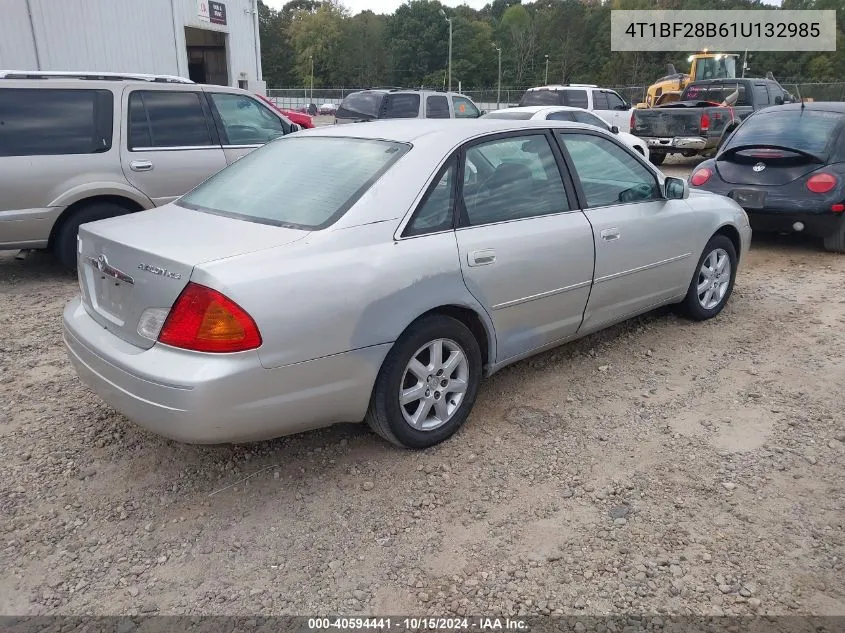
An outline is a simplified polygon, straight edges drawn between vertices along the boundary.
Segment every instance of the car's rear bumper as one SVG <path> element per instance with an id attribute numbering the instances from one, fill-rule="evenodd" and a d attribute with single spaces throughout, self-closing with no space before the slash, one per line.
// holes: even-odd
<path id="1" fill-rule="evenodd" d="M 835 213 L 830 211 L 810 212 L 804 212 L 769 210 L 746 210 L 753 232 L 800 232 L 816 237 L 825 237 L 834 233 L 845 219 L 843 213 Z"/>
<path id="2" fill-rule="evenodd" d="M 701 137 L 649 137 L 645 139 L 651 151 L 670 153 L 705 149 L 709 146 L 715 146 L 715 142 L 710 144 L 707 138 Z"/>
<path id="3" fill-rule="evenodd" d="M 64 312 L 64 340 L 70 358 L 82 381 L 111 406 L 134 422 L 158 434 L 183 442 L 206 444 L 260 440 L 291 434 L 340 422 L 363 420 L 374 382 L 389 345 L 375 346 L 269 370 L 262 367 L 255 351 L 219 355 L 190 352 L 158 344 L 145 351 L 111 334 L 92 319 L 78 298 L 70 302 Z"/>

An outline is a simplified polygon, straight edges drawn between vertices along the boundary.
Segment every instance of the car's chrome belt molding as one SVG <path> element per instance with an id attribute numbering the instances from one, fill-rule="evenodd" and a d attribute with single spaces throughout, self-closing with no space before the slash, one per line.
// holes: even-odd
<path id="1" fill-rule="evenodd" d="M 603 276 L 595 279 L 595 283 L 599 283 L 615 279 L 620 277 L 639 272 L 667 264 L 682 260 L 691 256 L 691 252 L 674 257 L 635 268 Z"/>
<path id="2" fill-rule="evenodd" d="M 585 281 L 557 289 L 552 290 L 498 304 L 493 306 L 493 310 L 496 310 L 509 307 L 528 302 L 538 299 L 573 290 L 588 286 L 592 283 L 590 280 Z"/>

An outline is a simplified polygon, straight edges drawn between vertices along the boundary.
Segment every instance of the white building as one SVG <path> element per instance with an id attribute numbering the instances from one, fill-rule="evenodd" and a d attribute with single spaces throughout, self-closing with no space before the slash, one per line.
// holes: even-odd
<path id="1" fill-rule="evenodd" d="M 266 86 L 262 78 L 257 6 L 256 0 L 50 0 L 0 0 L 0 70 L 91 71 L 177 75 L 199 82 L 235 86 L 264 94 Z"/>

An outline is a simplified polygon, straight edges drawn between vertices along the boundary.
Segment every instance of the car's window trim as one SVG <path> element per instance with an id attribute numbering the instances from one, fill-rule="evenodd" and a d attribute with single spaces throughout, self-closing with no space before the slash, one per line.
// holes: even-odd
<path id="1" fill-rule="evenodd" d="M 580 209 L 584 211 L 596 209 L 600 209 L 624 205 L 650 203 L 660 200 L 666 200 L 662 195 L 663 188 L 661 180 L 652 167 L 641 154 L 620 142 L 614 137 L 596 130 L 577 128 L 559 128 L 554 130 L 556 144 L 571 175 L 579 204 Z M 577 171 L 574 166 L 574 162 L 565 145 L 562 136 L 567 134 L 582 134 L 604 138 L 621 148 L 643 165 L 652 176 L 661 194 L 661 198 L 596 206 L 589 205 Z"/>
<path id="2" fill-rule="evenodd" d="M 458 166 L 457 189 L 455 201 L 455 215 L 456 221 L 455 230 L 465 230 L 490 226 L 511 222 L 525 221 L 570 213 L 581 213 L 581 208 L 577 194 L 570 179 L 569 168 L 562 161 L 562 157 L 551 129 L 547 128 L 529 128 L 484 135 L 470 140 L 462 144 L 456 151 L 459 155 Z M 509 138 L 523 136 L 543 136 L 547 141 L 556 163 L 566 196 L 568 209 L 552 213 L 534 215 L 523 218 L 516 218 L 481 224 L 470 224 L 468 213 L 463 201 L 463 176 L 467 151 L 475 146 Z"/>
<path id="3" fill-rule="evenodd" d="M 406 221 L 401 228 L 399 239 L 410 239 L 454 231 L 456 224 L 457 183 L 460 177 L 457 158 L 453 151 L 439 168 Z M 424 207 L 435 189 L 449 169 L 454 167 L 455 171 L 451 188 L 452 203 L 450 211 L 451 217 L 451 225 L 444 229 L 434 229 L 412 234 L 408 233 L 414 220 Z"/>

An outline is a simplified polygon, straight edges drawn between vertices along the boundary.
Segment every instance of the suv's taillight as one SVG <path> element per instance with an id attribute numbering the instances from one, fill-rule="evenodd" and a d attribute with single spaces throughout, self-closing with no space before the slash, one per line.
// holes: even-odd
<path id="1" fill-rule="evenodd" d="M 262 341 L 259 331 L 253 319 L 242 308 L 222 294 L 210 288 L 190 282 L 184 289 L 173 306 L 159 334 L 158 341 L 165 344 L 194 351 L 223 353 L 244 351 L 259 347 Z"/>
<path id="2" fill-rule="evenodd" d="M 708 131 L 710 124 L 710 116 L 706 113 L 702 113 L 700 120 L 700 128 L 702 132 Z"/>
<path id="3" fill-rule="evenodd" d="M 832 190 L 837 184 L 837 178 L 832 174 L 823 172 L 815 174 L 808 179 L 806 183 L 807 189 L 814 193 L 826 193 Z"/>
<path id="4" fill-rule="evenodd" d="M 635 117 L 634 112 L 631 113 L 630 122 L 630 129 L 633 131 L 635 128 Z"/>

